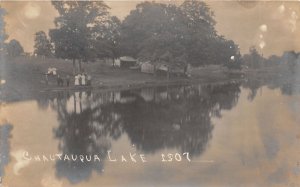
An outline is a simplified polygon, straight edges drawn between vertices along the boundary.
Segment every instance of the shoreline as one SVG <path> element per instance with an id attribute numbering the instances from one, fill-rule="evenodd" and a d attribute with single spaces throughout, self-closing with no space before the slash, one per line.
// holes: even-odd
<path id="1" fill-rule="evenodd" d="M 157 81 L 142 83 L 135 83 L 133 82 L 127 85 L 119 84 L 113 83 L 115 84 L 108 85 L 108 84 L 83 87 L 69 86 L 71 87 L 49 87 L 51 88 L 36 87 L 28 93 L 21 94 L 21 92 L 16 90 L 12 92 L 8 93 L 3 97 L 3 92 L 1 91 L 0 103 L 10 103 L 23 101 L 28 100 L 37 99 L 41 95 L 45 93 L 49 94 L 53 94 L 61 92 L 75 92 L 80 91 L 78 92 L 91 91 L 98 92 L 123 91 L 133 89 L 137 89 L 157 87 L 174 86 L 200 85 L 218 85 L 223 84 L 236 83 L 245 81 L 245 79 L 239 79 L 217 80 L 189 80 L 183 79 L 181 80 L 177 80 L 173 81 L 171 80 L 167 82 L 166 81 L 162 82 Z M 5 89 L 8 90 L 10 89 Z"/>
<path id="2" fill-rule="evenodd" d="M 245 80 L 246 79 L 238 79 L 218 80 L 211 81 L 195 80 L 187 80 L 184 79 L 180 80 L 165 82 L 160 82 L 156 81 L 143 83 L 132 83 L 127 85 L 117 84 L 106 85 L 96 86 L 73 86 L 65 87 L 67 86 L 61 87 L 55 87 L 43 89 L 39 90 L 39 92 L 50 92 L 71 91 L 84 91 L 88 90 L 99 91 L 118 91 L 132 89 L 136 89 L 147 88 L 165 86 L 174 86 L 195 85 L 209 85 L 207 84 L 214 85 L 225 84 L 232 83 L 241 82 Z"/>
<path id="3" fill-rule="evenodd" d="M 56 92 L 71 91 L 71 92 L 88 90 L 97 92 L 112 91 L 119 91 L 131 89 L 138 89 L 152 87 L 169 86 L 192 85 L 198 84 L 201 85 L 205 85 L 209 84 L 213 85 L 233 83 L 239 83 L 248 80 L 252 80 L 264 82 L 272 80 L 277 76 L 282 73 L 282 68 L 278 67 L 266 69 L 268 68 L 253 70 L 226 70 L 221 67 L 210 67 L 196 68 L 191 77 L 179 77 L 173 76 L 169 78 L 165 76 L 157 76 L 150 74 L 142 73 L 138 71 L 134 70 L 115 68 L 103 63 L 88 63 L 84 65 L 84 69 L 92 76 L 92 86 L 88 87 L 76 87 L 73 85 L 74 81 L 72 64 L 68 62 L 57 60 L 59 59 L 47 59 L 43 61 L 36 59 L 15 58 L 8 61 L 0 62 L 0 79 L 5 81 L 5 83 L 0 85 L 0 102 L 14 102 L 39 98 L 46 93 L 52 94 Z M 55 76 L 50 76 L 47 86 L 44 78 L 45 72 L 47 72 L 48 67 L 54 67 L 58 69 L 58 73 L 63 77 L 68 75 L 71 76 L 71 85 L 68 87 L 57 87 L 57 80 Z M 284 82 L 289 82 L 291 76 L 284 75 L 280 79 Z"/>

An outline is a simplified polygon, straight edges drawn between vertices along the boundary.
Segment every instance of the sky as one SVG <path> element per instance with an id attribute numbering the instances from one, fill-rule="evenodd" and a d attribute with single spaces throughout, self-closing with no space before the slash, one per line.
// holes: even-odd
<path id="1" fill-rule="evenodd" d="M 216 28 L 219 34 L 224 36 L 228 39 L 231 39 L 238 44 L 242 53 L 247 53 L 251 46 L 255 46 L 265 56 L 269 56 L 273 54 L 280 55 L 285 51 L 291 50 L 300 51 L 300 1 L 236 1 L 205 1 L 215 13 L 215 19 L 217 23 Z M 58 14 L 49 1 L 0 1 L 1 7 L 6 9 L 7 13 L 6 18 L 6 30 L 10 39 L 17 39 L 27 52 L 32 52 L 34 43 L 34 33 L 42 30 L 48 33 L 49 28 L 54 28 L 54 19 Z M 118 16 L 122 21 L 137 4 L 143 1 L 135 0 L 104 1 L 111 9 L 110 14 Z M 159 2 L 168 3 L 173 3 L 180 5 L 182 1 L 165 0 Z"/>

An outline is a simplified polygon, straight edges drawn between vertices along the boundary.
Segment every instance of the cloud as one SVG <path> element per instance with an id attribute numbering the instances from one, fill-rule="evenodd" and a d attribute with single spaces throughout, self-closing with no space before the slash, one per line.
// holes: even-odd
<path id="1" fill-rule="evenodd" d="M 285 6 L 283 4 L 279 6 L 278 9 L 279 13 L 284 13 L 285 11 Z"/>
<path id="2" fill-rule="evenodd" d="M 292 11 L 289 21 L 291 27 L 291 31 L 294 32 L 295 32 L 295 31 L 297 27 L 296 23 L 297 25 L 298 16 L 296 12 L 294 11 Z"/>
<path id="3" fill-rule="evenodd" d="M 267 32 L 268 28 L 266 24 L 262 24 L 259 28 L 262 32 Z"/>
<path id="4" fill-rule="evenodd" d="M 24 11 L 23 9 L 25 17 L 29 19 L 35 19 L 40 16 L 41 10 L 40 6 L 35 3 L 30 2 L 24 7 Z"/>

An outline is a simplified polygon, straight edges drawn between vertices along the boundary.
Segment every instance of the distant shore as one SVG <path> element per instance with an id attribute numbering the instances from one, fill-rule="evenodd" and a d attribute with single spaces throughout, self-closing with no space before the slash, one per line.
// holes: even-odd
<path id="1" fill-rule="evenodd" d="M 32 99 L 38 96 L 42 92 L 70 91 L 85 90 L 107 91 L 114 90 L 122 90 L 157 86 L 197 84 L 223 84 L 233 82 L 239 82 L 248 79 L 265 79 L 279 73 L 274 70 L 247 71 L 241 70 L 237 71 L 227 71 L 218 66 L 202 68 L 197 69 L 193 71 L 191 77 L 177 77 L 155 76 L 151 74 L 142 73 L 137 70 L 123 69 L 113 67 L 103 62 L 88 63 L 83 66 L 86 72 L 92 76 L 92 86 L 74 86 L 73 70 L 72 63 L 68 61 L 53 59 L 47 59 L 18 57 L 11 59 L 5 59 L 0 65 L 1 66 L 0 79 L 5 80 L 5 84 L 0 85 L 1 94 L 0 95 L 0 100 L 8 102 L 13 101 Z M 49 76 L 48 85 L 46 84 L 45 75 L 49 67 L 53 67 L 57 68 L 57 72 L 60 76 L 65 77 L 68 75 L 71 77 L 70 86 L 57 86 L 56 76 Z"/>

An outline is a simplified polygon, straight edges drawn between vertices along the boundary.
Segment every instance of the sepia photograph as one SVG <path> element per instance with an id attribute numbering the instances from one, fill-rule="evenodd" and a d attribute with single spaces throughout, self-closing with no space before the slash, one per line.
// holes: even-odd
<path id="1" fill-rule="evenodd" d="M 260 0 L 205 0 L 130 0 L 78 1 L 0 0 L 0 187 L 194 187 L 300 187 L 300 1 Z"/>

